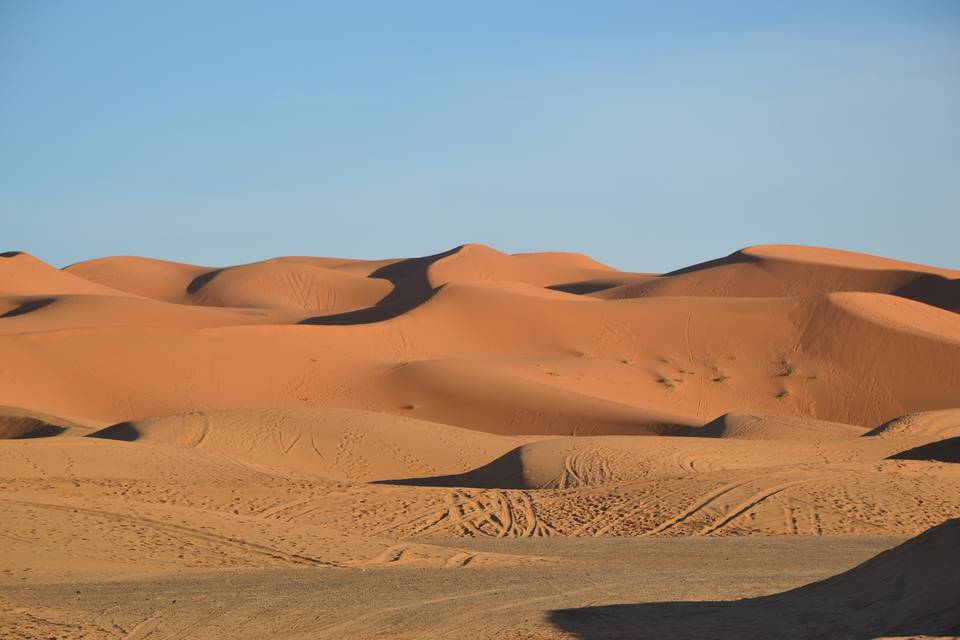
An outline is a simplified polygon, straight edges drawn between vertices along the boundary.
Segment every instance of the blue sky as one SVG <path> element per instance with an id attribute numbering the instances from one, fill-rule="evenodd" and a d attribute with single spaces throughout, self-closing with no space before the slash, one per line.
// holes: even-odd
<path id="1" fill-rule="evenodd" d="M 485 242 L 505 251 L 575 250 L 630 270 L 666 271 L 757 243 L 780 242 L 834 246 L 960 269 L 960 1 L 562 2 L 129 2 L 0 0 L 0 250 L 23 249 L 59 266 L 91 257 L 129 253 L 218 266 L 290 254 L 384 257 L 434 253 L 465 242 Z"/>

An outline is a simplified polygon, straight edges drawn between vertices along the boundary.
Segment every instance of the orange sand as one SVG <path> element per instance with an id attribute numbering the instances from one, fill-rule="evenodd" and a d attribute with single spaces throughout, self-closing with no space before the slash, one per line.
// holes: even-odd
<path id="1" fill-rule="evenodd" d="M 575 253 L 505 254 L 482 245 L 466 245 L 434 256 L 392 260 L 292 257 L 218 269 L 128 256 L 91 260 L 59 270 L 25 253 L 1 254 L 0 274 L 0 588 L 268 570 L 378 570 L 385 567 L 515 572 L 517 576 L 565 561 L 554 555 L 457 546 L 464 538 L 625 538 L 773 536 L 914 536 L 960 513 L 960 272 L 834 250 L 782 245 L 754 247 L 665 275 L 622 272 Z M 956 544 L 956 524 L 878 559 L 843 578 L 756 604 L 756 611 L 849 597 L 866 582 L 884 603 L 904 566 L 919 562 L 906 579 L 919 594 L 877 629 L 887 632 L 960 629 L 957 611 L 945 612 L 937 594 L 960 595 L 933 549 Z M 6 626 L 25 638 L 67 625 L 69 637 L 162 637 L 163 625 L 114 629 L 76 612 L 50 618 L 0 589 L 0 632 L 10 611 L 36 617 L 35 626 Z M 588 637 L 591 614 L 556 610 L 518 637 Z M 639 609 L 613 616 L 626 627 L 596 637 L 629 637 Z M 652 610 L 653 628 L 669 635 L 670 619 Z M 941 625 L 916 623 L 926 616 L 947 621 Z"/>

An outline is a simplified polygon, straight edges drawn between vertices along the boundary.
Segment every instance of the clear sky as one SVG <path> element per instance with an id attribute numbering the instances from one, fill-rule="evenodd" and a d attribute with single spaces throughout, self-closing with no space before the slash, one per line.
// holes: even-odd
<path id="1" fill-rule="evenodd" d="M 102 255 L 135 254 L 217 266 L 291 254 L 385 257 L 430 254 L 467 242 L 484 242 L 505 251 L 576 250 L 627 270 L 662 271 L 728 253 L 745 245 L 774 242 L 825 245 L 960 268 L 960 0 L 618 2 L 546 1 L 423 2 L 63 1 L 0 0 L 0 250 L 22 249 L 59 266 Z"/>

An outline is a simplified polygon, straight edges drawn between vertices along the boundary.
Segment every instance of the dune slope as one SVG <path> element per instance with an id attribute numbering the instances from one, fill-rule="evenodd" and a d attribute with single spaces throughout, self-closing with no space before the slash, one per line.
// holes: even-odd
<path id="1" fill-rule="evenodd" d="M 332 409 L 251 409 L 204 413 L 199 412 L 120 423 L 92 433 L 91 437 L 132 442 L 131 446 L 142 444 L 200 451 L 269 473 L 302 475 L 337 480 L 371 481 L 406 474 L 449 472 L 475 466 L 517 445 L 519 440 L 407 418 L 354 410 Z"/>
<path id="2" fill-rule="evenodd" d="M 746 248 L 723 258 L 695 265 L 644 281 L 625 284 L 595 292 L 595 296 L 608 299 L 654 296 L 717 296 L 780 297 L 832 292 L 870 292 L 896 295 L 955 311 L 960 310 L 960 271 L 930 267 L 873 256 L 829 249 L 786 245 L 767 245 Z"/>
<path id="3" fill-rule="evenodd" d="M 632 638 L 690 637 L 708 636 L 719 638 L 754 637 L 788 638 L 829 636 L 854 638 L 934 636 L 947 637 L 960 635 L 960 609 L 955 605 L 960 594 L 960 581 L 955 550 L 960 543 L 960 520 L 950 520 L 841 574 L 817 583 L 772 596 L 731 602 L 689 602 L 608 606 L 556 611 L 550 618 L 556 626 L 575 637 Z"/>
<path id="4" fill-rule="evenodd" d="M 957 515 L 960 511 L 960 272 L 828 249 L 779 245 L 754 247 L 667 274 L 629 273 L 574 253 L 507 254 L 485 245 L 468 244 L 428 256 L 371 260 L 294 256 L 216 268 L 121 255 L 57 268 L 22 252 L 0 257 L 0 636 L 112 638 L 191 637 L 419 638 L 866 637 L 957 632 Z M 928 529 L 927 533 L 849 571 L 852 564 Z"/>

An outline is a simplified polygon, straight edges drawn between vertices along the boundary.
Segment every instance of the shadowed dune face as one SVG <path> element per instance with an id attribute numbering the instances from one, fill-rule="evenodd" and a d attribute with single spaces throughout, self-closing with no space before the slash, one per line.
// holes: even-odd
<path id="1" fill-rule="evenodd" d="M 955 463 L 960 463 L 960 436 L 958 436 L 918 446 L 891 456 L 890 459 L 901 460 L 922 460 Z"/>
<path id="2" fill-rule="evenodd" d="M 863 639 L 899 636 L 953 636 L 960 633 L 960 565 L 956 551 L 960 546 L 960 519 L 947 522 L 838 576 L 791 591 L 767 597 L 727 602 L 684 602 L 619 605 L 555 611 L 551 615 L 551 623 L 575 638 L 603 640 L 678 637 L 709 637 L 717 639 L 823 637 L 837 637 Z"/>
<path id="3" fill-rule="evenodd" d="M 117 257 L 80 263 L 67 267 L 66 271 L 128 293 L 160 301 L 186 305 L 256 309 L 330 311 L 373 306 L 391 291 L 390 283 L 355 273 L 358 261 L 347 261 L 343 264 L 336 260 L 284 258 L 226 268 L 210 268 L 141 258 Z"/>
<path id="4" fill-rule="evenodd" d="M 125 293 L 58 269 L 24 252 L 7 252 L 0 261 L 0 297 L 31 297 L 35 298 L 66 294 L 84 294 L 125 295 Z"/>
<path id="5" fill-rule="evenodd" d="M 870 436 L 893 436 L 902 435 L 936 437 L 944 438 L 949 436 L 960 435 L 960 409 L 946 409 L 948 410 L 919 412 L 897 417 L 871 430 L 863 435 Z"/>
<path id="6" fill-rule="evenodd" d="M 398 474 L 441 473 L 468 465 L 478 465 L 518 444 L 519 440 L 397 416 L 343 409 L 252 409 L 207 413 L 192 413 L 120 423 L 92 433 L 91 437 L 203 452 L 270 473 L 352 481 L 376 481 Z M 451 450 L 459 451 L 458 456 L 447 459 L 444 453 Z"/>
<path id="7" fill-rule="evenodd" d="M 15 407 L 0 407 L 0 440 L 9 439 L 40 438 L 65 434 L 80 435 L 87 435 L 101 428 L 103 424 L 98 422 L 67 417 L 50 415 L 38 412 Z"/>
<path id="8" fill-rule="evenodd" d="M 783 246 L 754 247 L 665 275 L 620 272 L 582 255 L 563 253 L 506 254 L 484 245 L 465 245 L 429 256 L 378 261 L 296 256 L 216 268 L 131 257 L 102 258 L 59 270 L 25 253 L 3 254 L 0 267 L 0 637 L 346 637 L 451 638 L 874 637 L 958 632 L 957 520 L 960 509 L 960 320 L 954 271 L 823 249 Z M 818 581 L 928 528 L 930 532 L 829 580 Z"/>
<path id="9" fill-rule="evenodd" d="M 960 310 L 960 271 L 934 268 L 848 252 L 817 248 L 774 245 L 748 248 L 725 257 L 678 270 L 656 278 L 601 289 L 593 294 L 597 297 L 609 299 L 685 295 L 764 297 L 803 296 L 834 292 L 869 292 L 895 295 L 954 311 Z"/>
<path id="10" fill-rule="evenodd" d="M 753 440 L 791 440 L 802 441 L 843 440 L 863 434 L 867 429 L 847 424 L 784 416 L 765 416 L 731 413 L 719 417 L 698 430 L 698 435 L 714 437 Z"/>
<path id="11" fill-rule="evenodd" d="M 621 272 L 576 254 L 505 254 L 483 245 L 466 245 L 431 256 L 400 260 L 358 260 L 294 257 L 218 269 L 123 256 L 89 261 L 59 271 L 24 253 L 0 263 L 0 357 L 13 374 L 0 387 L 0 403 L 112 423 L 183 412 L 268 407 L 292 409 L 316 406 L 369 410 L 509 435 L 681 434 L 726 413 L 800 417 L 868 427 L 906 413 L 955 407 L 960 379 L 960 329 L 950 305 L 901 297 L 902 288 L 927 277 L 955 281 L 957 272 L 831 250 L 777 246 L 747 248 L 728 257 L 662 276 Z"/>
<path id="12" fill-rule="evenodd" d="M 833 250 L 775 245 L 754 247 L 665 275 L 621 272 L 576 253 L 505 254 L 487 246 L 469 244 L 429 256 L 383 260 L 289 257 L 236 266 L 210 267 L 131 257 L 102 258 L 56 269 L 25 253 L 11 253 L 0 265 L 0 403 L 13 407 L 1 434 L 7 438 L 77 435 L 114 424 L 96 435 L 138 446 L 198 449 L 264 473 L 419 488 L 446 487 L 497 491 L 580 490 L 708 476 L 732 492 L 663 529 L 678 532 L 727 529 L 727 521 L 711 519 L 712 510 L 749 504 L 753 491 L 791 497 L 800 480 L 788 466 L 852 464 L 951 463 L 960 385 L 960 321 L 950 289 L 959 272 Z M 848 514 L 830 515 L 786 498 L 787 517 L 779 524 L 760 517 L 750 531 L 884 529 L 889 523 L 850 525 Z M 600 532 L 658 531 L 665 523 L 598 524 Z M 926 510 L 919 521 L 934 522 L 950 500 Z M 824 494 L 866 491 L 865 484 L 824 489 Z M 898 478 L 897 490 L 913 496 L 922 489 Z M 690 499 L 683 490 L 662 504 Z"/>

